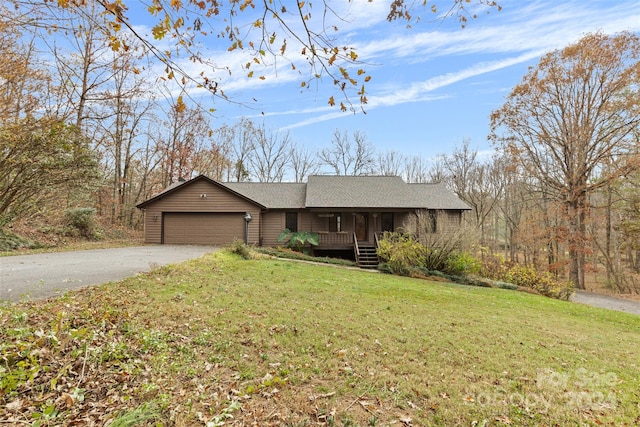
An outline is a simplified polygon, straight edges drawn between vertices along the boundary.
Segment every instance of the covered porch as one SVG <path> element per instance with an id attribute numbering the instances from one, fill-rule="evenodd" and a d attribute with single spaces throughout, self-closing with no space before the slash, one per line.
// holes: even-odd
<path id="1" fill-rule="evenodd" d="M 384 231 L 393 231 L 402 226 L 409 212 L 385 211 L 370 212 L 352 209 L 336 211 L 318 210 L 307 212 L 310 230 L 318 233 L 319 244 L 314 247 L 314 252 L 328 252 L 343 251 L 351 253 L 359 266 L 374 268 L 378 265 L 377 249 L 380 237 Z"/>
<path id="2" fill-rule="evenodd" d="M 307 229 L 318 233 L 320 242 L 318 248 L 325 249 L 351 249 L 357 245 L 375 245 L 377 240 L 384 231 L 394 231 L 402 226 L 410 212 L 386 211 L 367 212 L 353 209 L 337 211 L 315 210 L 307 212 Z"/>

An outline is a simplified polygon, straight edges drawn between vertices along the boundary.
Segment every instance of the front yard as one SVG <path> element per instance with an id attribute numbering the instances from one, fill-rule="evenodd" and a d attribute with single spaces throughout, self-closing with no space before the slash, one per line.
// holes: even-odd
<path id="1" fill-rule="evenodd" d="M 640 340 L 640 317 L 512 291 L 461 286 L 354 270 L 271 259 L 244 260 L 225 251 L 109 285 L 75 292 L 54 300 L 3 306 L 0 312 L 0 419 L 18 424 L 61 425 L 81 424 L 207 426 L 236 426 L 513 425 L 637 425 L 640 421 L 637 345 Z"/>

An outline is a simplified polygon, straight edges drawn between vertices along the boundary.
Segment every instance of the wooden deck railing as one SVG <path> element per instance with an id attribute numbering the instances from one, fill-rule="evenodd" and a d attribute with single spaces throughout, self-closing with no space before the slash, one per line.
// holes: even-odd
<path id="1" fill-rule="evenodd" d="M 350 247 L 352 244 L 352 234 L 345 232 L 318 232 L 319 240 L 319 246 L 339 246 Z"/>
<path id="2" fill-rule="evenodd" d="M 353 239 L 354 249 L 356 260 L 358 260 L 360 255 L 360 252 L 357 237 L 354 231 L 353 235 Z"/>

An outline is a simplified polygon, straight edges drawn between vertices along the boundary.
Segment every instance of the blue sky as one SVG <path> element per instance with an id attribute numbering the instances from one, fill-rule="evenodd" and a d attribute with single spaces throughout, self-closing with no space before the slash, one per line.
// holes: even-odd
<path id="1" fill-rule="evenodd" d="M 492 149 L 486 139 L 491 111 L 501 106 L 510 89 L 520 81 L 530 66 L 534 66 L 544 53 L 576 41 L 586 33 L 600 31 L 610 34 L 625 30 L 640 31 L 640 8 L 637 0 L 539 0 L 500 0 L 502 11 L 477 9 L 478 17 L 462 29 L 457 19 L 424 19 L 407 29 L 406 22 L 386 22 L 389 0 L 333 1 L 343 21 L 339 22 L 338 42 L 355 46 L 372 79 L 367 86 L 369 104 L 365 107 L 367 114 L 344 112 L 326 103 L 330 95 L 340 96 L 327 78 L 318 85 L 302 91 L 299 85 L 300 77 L 284 60 L 255 73 L 263 73 L 267 79 L 247 79 L 243 73 L 224 74 L 222 82 L 227 94 L 241 104 L 213 101 L 206 93 L 195 91 L 191 95 L 204 105 L 215 107 L 213 126 L 234 122 L 241 117 L 249 117 L 275 131 L 288 131 L 296 142 L 313 150 L 328 146 L 335 129 L 364 132 L 378 152 L 394 150 L 406 155 L 419 155 L 426 159 L 449 152 L 466 137 L 480 151 Z M 211 44 L 205 50 L 216 64 L 234 67 L 247 61 L 239 54 Z M 186 64 L 185 68 L 196 72 L 195 66 Z"/>

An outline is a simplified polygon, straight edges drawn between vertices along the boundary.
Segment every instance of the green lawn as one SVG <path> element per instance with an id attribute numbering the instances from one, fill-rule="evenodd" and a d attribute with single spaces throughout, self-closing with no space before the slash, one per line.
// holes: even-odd
<path id="1" fill-rule="evenodd" d="M 248 426 L 519 425 L 637 425 L 640 421 L 639 357 L 640 317 L 507 290 L 459 286 L 349 269 L 272 259 L 244 260 L 232 254 L 221 252 L 188 263 L 167 267 L 115 284 L 71 293 L 55 300 L 7 306 L 0 311 L 0 420 L 49 425 L 114 421 L 111 425 Z"/>

